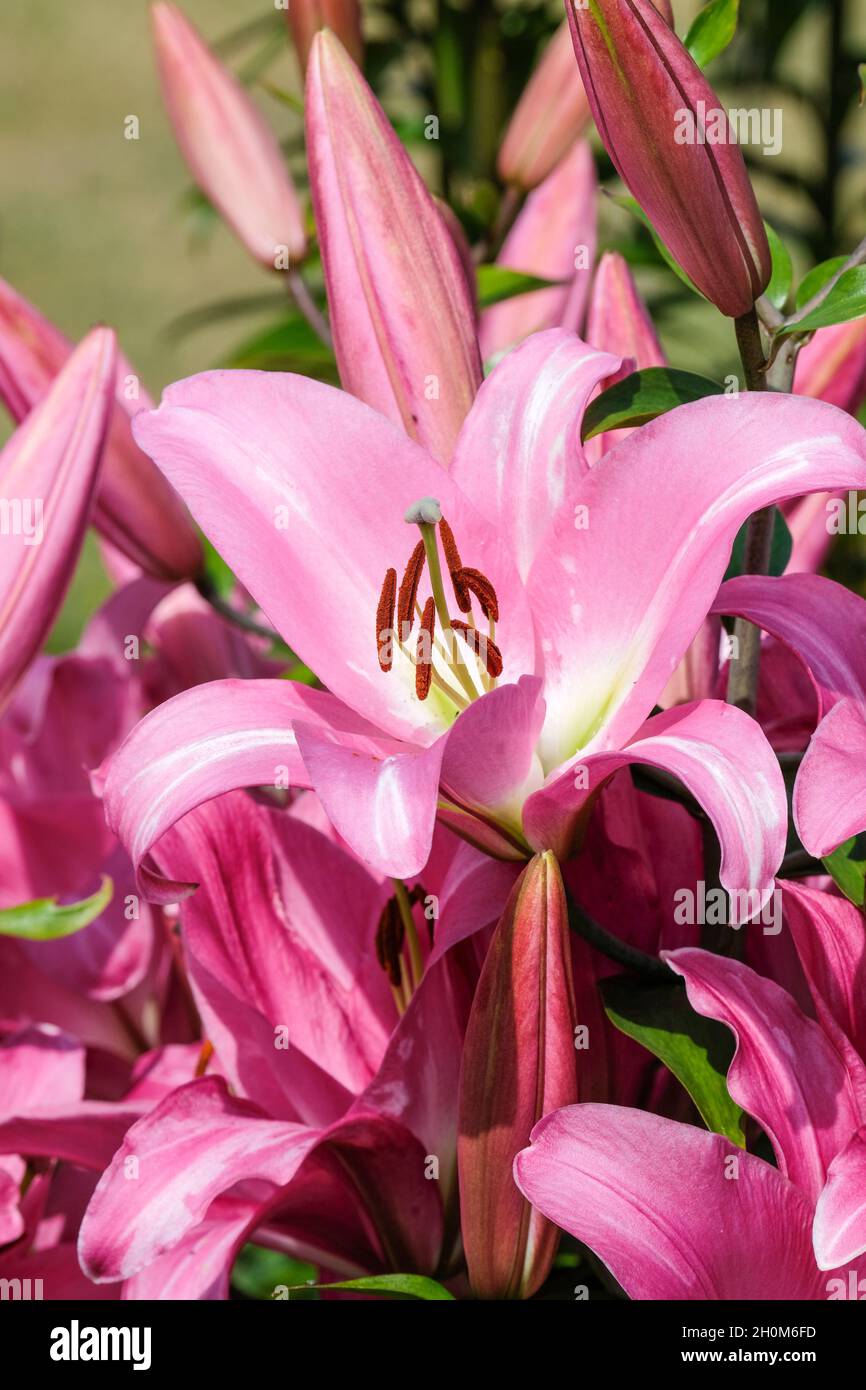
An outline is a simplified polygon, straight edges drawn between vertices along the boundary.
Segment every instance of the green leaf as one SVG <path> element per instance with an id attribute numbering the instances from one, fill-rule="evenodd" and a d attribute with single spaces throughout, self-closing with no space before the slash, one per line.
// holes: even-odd
<path id="1" fill-rule="evenodd" d="M 305 109 L 303 100 L 294 94 L 268 80 L 260 79 L 258 85 L 274 99 L 296 113 L 303 115 Z"/>
<path id="2" fill-rule="evenodd" d="M 565 282 L 547 279 L 493 264 L 477 266 L 477 279 L 479 307 L 484 308 L 529 292 L 558 286 Z"/>
<path id="3" fill-rule="evenodd" d="M 249 1300 L 273 1300 L 277 1288 L 285 1289 L 303 1287 L 307 1293 L 296 1295 L 297 1301 L 317 1301 L 318 1296 L 312 1284 L 317 1274 L 316 1266 L 291 1258 L 280 1252 L 249 1243 L 240 1250 L 232 1270 L 231 1281 L 233 1288 Z"/>
<path id="4" fill-rule="evenodd" d="M 797 323 L 782 326 L 779 331 L 780 336 L 793 332 L 811 332 L 822 328 L 849 321 L 866 315 L 866 266 L 856 266 L 843 273 L 826 298 L 818 307 Z"/>
<path id="5" fill-rule="evenodd" d="M 723 388 L 714 381 L 692 373 L 660 367 L 635 372 L 604 392 L 591 403 L 584 415 L 581 438 L 585 441 L 605 431 L 642 425 L 679 406 L 712 395 L 724 394 Z"/>
<path id="6" fill-rule="evenodd" d="M 651 221 L 638 202 L 630 195 L 611 194 L 608 190 L 603 190 L 614 204 L 632 213 L 645 227 L 649 232 L 656 248 L 662 259 L 687 288 L 700 297 L 704 297 L 670 252 L 661 238 L 656 231 Z"/>
<path id="7" fill-rule="evenodd" d="M 56 897 L 39 899 L 0 911 L 0 936 L 9 936 L 32 941 L 47 941 L 69 936 L 85 928 L 102 913 L 112 898 L 114 884 L 109 876 L 103 875 L 100 887 L 93 895 L 76 903 L 58 904 Z"/>
<path id="8" fill-rule="evenodd" d="M 710 0 L 699 13 L 689 29 L 685 42 L 686 47 L 698 66 L 705 67 L 726 49 L 735 36 L 739 14 L 739 0 Z"/>
<path id="9" fill-rule="evenodd" d="M 698 1014 L 690 1005 L 682 981 L 665 984 L 652 984 L 624 977 L 614 977 L 604 981 L 601 986 L 606 1013 L 615 1026 L 646 1048 L 667 1066 L 689 1093 L 709 1129 L 725 1136 L 740 1147 L 745 1147 L 744 1115 L 728 1093 L 726 1074 L 734 1053 L 734 1037 L 723 1024 Z"/>
<path id="10" fill-rule="evenodd" d="M 823 858 L 823 863 L 839 888 L 849 900 L 858 906 L 863 906 L 866 899 L 866 831 L 847 841 L 831 854 Z"/>
<path id="11" fill-rule="evenodd" d="M 772 277 L 765 292 L 767 297 L 776 308 L 782 310 L 786 306 L 793 282 L 793 262 L 789 251 L 785 244 L 769 223 L 764 223 L 772 255 Z"/>
<path id="12" fill-rule="evenodd" d="M 229 367 L 265 370 L 293 371 L 338 385 L 339 378 L 333 353 L 321 341 L 306 319 L 299 315 L 294 315 L 278 323 L 272 325 L 244 343 L 231 353 L 225 365 Z"/>
<path id="13" fill-rule="evenodd" d="M 793 547 L 793 541 L 790 530 L 784 517 L 778 508 L 774 508 L 774 527 L 772 541 L 769 574 L 775 578 L 783 574 L 790 560 Z M 747 522 L 739 531 L 733 545 L 731 558 L 724 577 L 726 581 L 743 575 L 747 527 Z"/>
<path id="14" fill-rule="evenodd" d="M 226 597 L 233 591 L 236 581 L 232 570 L 207 537 L 202 534 L 200 538 L 204 557 L 204 572 L 214 591 L 221 597 Z"/>
<path id="15" fill-rule="evenodd" d="M 799 312 L 824 286 L 835 275 L 840 271 L 847 258 L 843 256 L 839 256 L 820 263 L 814 267 L 806 274 L 797 291 L 796 300 L 796 307 Z"/>
<path id="16" fill-rule="evenodd" d="M 418 1275 L 388 1274 L 326 1284 L 308 1285 L 299 1286 L 299 1292 L 312 1288 L 319 1290 L 345 1290 L 380 1294 L 387 1298 L 418 1301 L 454 1301 L 453 1296 L 445 1287 L 433 1279 Z M 290 1299 L 296 1291 L 289 1289 Z"/>
<path id="17" fill-rule="evenodd" d="M 164 329 L 165 335 L 172 340 L 181 340 L 191 333 L 208 328 L 213 324 L 267 310 L 279 310 L 285 306 L 285 294 L 262 293 L 254 295 L 240 296 L 214 302 L 186 312 L 170 321 Z"/>

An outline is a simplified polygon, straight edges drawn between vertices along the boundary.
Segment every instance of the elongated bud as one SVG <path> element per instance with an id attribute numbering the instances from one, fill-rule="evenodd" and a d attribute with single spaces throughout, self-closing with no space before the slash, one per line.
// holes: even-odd
<path id="1" fill-rule="evenodd" d="M 536 331 L 559 326 L 581 332 L 596 252 L 598 188 L 594 160 L 588 143 L 580 139 L 544 182 L 529 195 L 497 258 L 497 264 L 562 284 L 514 297 L 483 310 L 478 335 L 485 362 Z"/>
<path id="2" fill-rule="evenodd" d="M 306 242 L 301 206 L 275 135 L 243 87 L 217 58 L 178 7 L 161 1 L 152 7 L 153 32 L 164 101 L 180 149 L 194 179 L 256 261 L 272 269 L 286 269 L 285 257 L 292 263 L 304 258 Z"/>
<path id="3" fill-rule="evenodd" d="M 116 395 L 92 520 L 99 533 L 138 567 L 157 578 L 170 580 L 195 576 L 201 568 L 202 554 L 199 540 L 182 502 L 152 461 L 136 446 L 129 423 L 136 411 L 152 404 L 135 371 L 121 354 L 117 356 Z M 16 423 L 21 423 L 45 396 L 72 353 L 72 343 L 7 283 L 0 280 L 0 399 Z"/>
<path id="4" fill-rule="evenodd" d="M 651 319 L 626 261 L 619 253 L 609 252 L 601 258 L 593 283 L 587 319 L 586 339 L 593 347 L 624 359 L 620 370 L 602 383 L 599 389 L 604 391 L 635 371 L 666 365 L 666 359 Z M 623 440 L 632 430 L 620 430 L 599 436 L 587 442 L 587 457 L 594 462 L 610 448 Z"/>
<path id="5" fill-rule="evenodd" d="M 737 318 L 749 311 L 770 280 L 772 255 L 742 155 L 725 109 L 697 65 L 650 0 L 566 0 L 579 70 L 603 141 L 619 173 L 670 250 L 700 291 L 725 314 Z"/>
<path id="6" fill-rule="evenodd" d="M 324 267 L 335 350 L 343 387 L 397 423 L 445 464 L 482 379 L 471 298 L 459 254 L 441 215 L 361 73 L 333 34 L 323 30 L 313 39 L 306 88 L 307 143 L 312 193 Z"/>
<path id="7" fill-rule="evenodd" d="M 529 1298 L 545 1280 L 559 1240 L 557 1229 L 530 1207 L 512 1181 L 512 1161 L 540 1117 L 577 1099 L 574 1001 L 566 898 L 556 857 L 549 852 L 534 857 L 516 884 L 497 927 L 482 970 L 467 1029 L 460 1080 L 458 1154 L 462 1231 L 471 1286 L 478 1298 Z"/>
<path id="8" fill-rule="evenodd" d="M 113 401 L 115 373 L 115 337 L 109 329 L 96 329 L 85 339 L 60 372 L 49 393 L 18 428 L 0 454 L 0 710 L 4 709 L 16 686 L 40 648 L 60 608 L 82 544 L 95 491 Z"/>
<path id="9" fill-rule="evenodd" d="M 357 0 L 289 0 L 287 16 L 302 73 L 306 73 L 311 45 L 317 31 L 326 27 L 334 32 L 356 63 L 361 65 L 363 57 L 363 46 L 361 22 L 361 7 Z"/>
<path id="10" fill-rule="evenodd" d="M 497 164 L 499 174 L 503 181 L 529 191 L 543 182 L 564 157 L 589 123 L 591 116 L 589 102 L 581 82 L 575 82 L 573 53 L 568 24 L 565 20 L 548 43 L 520 98 L 509 123 L 499 153 Z"/>

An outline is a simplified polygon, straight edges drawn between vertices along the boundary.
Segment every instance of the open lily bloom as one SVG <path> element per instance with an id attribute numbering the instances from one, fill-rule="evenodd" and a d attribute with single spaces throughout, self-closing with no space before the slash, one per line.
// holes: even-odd
<path id="1" fill-rule="evenodd" d="M 436 815 L 494 854 L 521 859 L 537 848 L 569 853 L 597 789 L 622 766 L 635 761 L 668 769 L 703 803 L 720 836 L 724 886 L 767 895 L 785 843 L 786 809 L 780 768 L 757 724 L 735 709 L 710 700 L 647 717 L 714 600 L 738 528 L 753 510 L 807 489 L 866 485 L 866 434 L 853 420 L 825 404 L 773 396 L 707 400 L 683 407 L 640 430 L 588 471 L 579 446 L 579 423 L 587 396 L 620 365 L 561 329 L 529 338 L 488 377 L 462 430 L 450 472 L 373 410 L 338 390 L 293 375 L 212 372 L 169 387 L 159 411 L 137 417 L 136 434 L 271 621 L 327 687 L 326 692 L 283 682 L 214 682 L 165 703 L 137 728 L 103 770 L 107 819 L 130 850 L 149 892 L 166 901 L 184 893 L 184 884 L 163 881 L 142 862 L 162 833 L 187 810 L 227 789 L 278 782 L 314 787 L 332 822 L 362 859 L 393 877 L 410 877 L 426 862 Z M 382 647 L 381 632 L 394 626 L 395 608 L 411 630 Z M 455 600 L 445 593 L 447 560 Z M 396 568 L 407 570 L 398 595 Z M 430 518 L 446 517 L 447 534 Z"/>
<path id="2" fill-rule="evenodd" d="M 776 578 L 745 576 L 723 584 L 715 604 L 715 612 L 745 617 L 792 649 L 804 665 L 817 693 L 819 721 L 797 775 L 793 802 L 794 818 L 802 843 L 815 857 L 823 857 L 866 827 L 866 664 L 863 645 L 866 635 L 866 601 L 829 579 L 809 574 L 794 574 Z"/>
<path id="3" fill-rule="evenodd" d="M 539 1210 L 595 1250 L 633 1299 L 836 1299 L 849 1297 L 849 1275 L 866 1275 L 866 1175 L 864 1169 L 866 1090 L 859 998 L 864 957 L 862 917 L 850 903 L 787 883 L 782 888 L 786 920 L 804 971 L 815 1019 L 807 1016 L 784 989 L 738 962 L 689 948 L 668 953 L 667 962 L 685 981 L 690 1002 L 698 1013 L 723 1022 L 735 1035 L 738 1047 L 727 1077 L 730 1095 L 761 1124 L 772 1144 L 778 1168 L 740 1149 L 729 1139 L 650 1114 L 605 1106 L 574 1106 L 545 1117 L 533 1132 L 532 1145 L 517 1157 L 514 1174 L 522 1191 Z"/>

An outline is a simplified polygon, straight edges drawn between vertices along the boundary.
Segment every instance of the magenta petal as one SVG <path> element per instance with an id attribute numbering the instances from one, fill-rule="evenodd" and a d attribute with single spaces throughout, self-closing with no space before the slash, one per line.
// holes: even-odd
<path id="1" fill-rule="evenodd" d="M 525 793 L 540 785 L 541 773 L 535 750 L 544 717 L 544 702 L 541 696 L 542 680 L 526 676 L 515 685 L 500 686 L 484 695 L 461 714 L 446 739 L 441 771 L 443 793 L 464 807 L 499 812 L 503 820 L 513 819 L 519 830 L 520 811 Z"/>
<path id="2" fill-rule="evenodd" d="M 863 983 L 866 978 L 866 936 L 862 912 L 845 898 L 818 891 L 792 881 L 784 881 L 781 886 L 785 918 L 810 989 L 819 1019 L 827 1030 L 831 1020 L 852 1043 L 856 1052 L 866 1060 L 866 1013 L 862 1005 Z"/>
<path id="3" fill-rule="evenodd" d="M 342 739 L 327 730 L 297 719 L 294 726 L 299 748 L 312 786 L 316 791 L 332 824 L 362 860 L 380 872 L 394 878 L 408 878 L 419 872 L 427 861 L 432 841 L 445 737 L 428 749 L 391 753 L 369 738 Z"/>
<path id="4" fill-rule="evenodd" d="M 819 1025 L 805 1016 L 786 991 L 739 962 L 692 948 L 685 948 L 665 955 L 669 966 L 685 979 L 689 1000 L 697 1012 L 725 1023 L 737 1038 L 737 1049 L 728 1074 L 728 1087 L 734 1100 L 759 1121 L 772 1141 L 781 1171 L 814 1202 L 823 1187 L 830 1162 L 863 1121 L 856 1092 L 858 1078 L 853 1078 Z"/>
<path id="5" fill-rule="evenodd" d="M 681 407 L 631 435 L 584 478 L 579 501 L 585 511 L 577 518 L 562 516 L 541 547 L 528 583 L 530 599 L 544 645 L 547 716 L 543 748 L 546 765 L 551 767 L 598 737 L 609 747 L 626 741 L 652 708 L 713 602 L 738 529 L 754 510 L 794 495 L 836 487 L 866 487 L 866 434 L 854 420 L 823 403 L 770 393 L 743 393 L 739 399 L 714 398 Z"/>
<path id="6" fill-rule="evenodd" d="M 550 1219 L 595 1251 L 631 1298 L 641 1300 L 797 1300 L 823 1297 L 809 1237 L 811 1212 L 801 1193 L 768 1163 L 736 1149 L 723 1137 L 640 1111 L 584 1103 L 545 1117 L 533 1130 L 531 1145 L 515 1159 L 515 1178 L 524 1195 Z M 737 1161 L 738 1179 L 731 1178 L 730 1159 Z"/>
<path id="7" fill-rule="evenodd" d="M 828 855 L 840 845 L 866 828 L 866 713 L 862 704 L 845 698 L 834 706 L 821 723 L 813 736 L 798 773 L 793 799 L 794 820 L 802 843 L 811 854 L 818 858 Z"/>
<path id="8" fill-rule="evenodd" d="M 107 820 L 129 852 L 153 901 L 172 902 L 187 894 L 193 884 L 167 882 L 142 865 L 142 861 L 162 834 L 188 811 L 223 792 L 242 787 L 308 785 L 308 779 L 291 726 L 295 717 L 344 731 L 369 728 L 330 695 L 292 682 L 227 680 L 194 687 L 161 705 L 136 727 L 96 776 L 102 784 Z"/>
<path id="9" fill-rule="evenodd" d="M 569 514 L 569 524 L 574 525 L 573 508 L 579 494 L 581 474 L 588 468 L 580 440 L 580 425 L 586 405 L 600 382 L 617 371 L 621 359 L 591 348 L 565 329 L 554 328 L 531 337 L 500 362 L 481 388 L 456 444 L 452 472 L 455 482 L 507 541 L 521 578 L 525 581 L 553 518 L 562 511 Z"/>
<path id="10" fill-rule="evenodd" d="M 777 759 L 758 724 L 738 709 L 715 701 L 705 701 L 657 715 L 643 725 L 634 741 L 621 750 L 593 753 L 578 758 L 526 802 L 524 809 L 524 830 L 534 847 L 553 846 L 565 854 L 574 837 L 582 809 L 614 772 L 631 763 L 644 763 L 675 775 L 705 809 L 715 828 L 722 849 L 720 880 L 730 892 L 746 890 L 753 898 L 748 916 L 756 914 L 772 893 L 773 879 L 784 854 L 787 826 L 787 806 L 783 779 Z"/>
<path id="11" fill-rule="evenodd" d="M 866 1126 L 854 1134 L 847 1145 L 835 1158 L 829 1167 L 827 1183 L 818 1200 L 813 1229 L 815 1256 L 822 1271 L 845 1265 L 866 1253 Z"/>

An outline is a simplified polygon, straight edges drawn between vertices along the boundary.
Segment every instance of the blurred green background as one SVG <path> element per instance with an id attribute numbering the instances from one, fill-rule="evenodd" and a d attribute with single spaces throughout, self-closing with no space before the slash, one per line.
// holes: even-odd
<path id="1" fill-rule="evenodd" d="M 221 362 L 232 348 L 274 317 L 280 286 L 250 260 L 231 234 L 190 197 L 190 184 L 160 103 L 145 0 L 4 0 L 0 17 L 0 155 L 4 194 L 0 216 L 0 273 L 73 338 L 97 321 L 112 323 L 127 354 L 155 395 L 168 381 Z M 741 0 L 741 33 L 708 74 L 725 102 L 784 108 L 784 151 L 778 158 L 753 160 L 754 177 L 765 214 L 790 241 L 798 270 L 851 245 L 866 232 L 866 108 L 856 105 L 857 59 L 866 60 L 866 0 Z M 431 184 L 446 180 L 467 226 L 499 196 L 491 171 L 501 121 L 545 37 L 563 13 L 558 0 L 370 0 L 366 7 L 368 72 Z M 269 0 L 183 0 L 182 8 L 211 42 L 230 37 L 221 54 L 245 78 L 286 148 L 293 169 L 303 185 L 302 118 L 260 86 L 257 75 L 295 94 L 301 87 L 284 17 Z M 731 330 L 708 306 L 680 295 L 667 273 L 649 265 L 638 272 L 673 361 L 718 376 L 734 362 Z M 91 544 L 53 644 L 69 642 L 106 587 Z M 243 318 L 213 322 L 182 337 L 168 330 L 179 315 L 234 296 L 272 297 L 270 305 Z M 460 88 L 456 124 L 443 138 L 441 166 L 429 145 L 411 135 L 419 116 L 442 108 L 444 92 Z M 606 244 L 639 243 L 640 235 L 626 214 L 607 208 L 602 219 Z M 684 34 L 701 0 L 673 0 L 679 33 Z M 126 140 L 123 126 L 128 115 L 139 117 L 140 139 Z"/>

